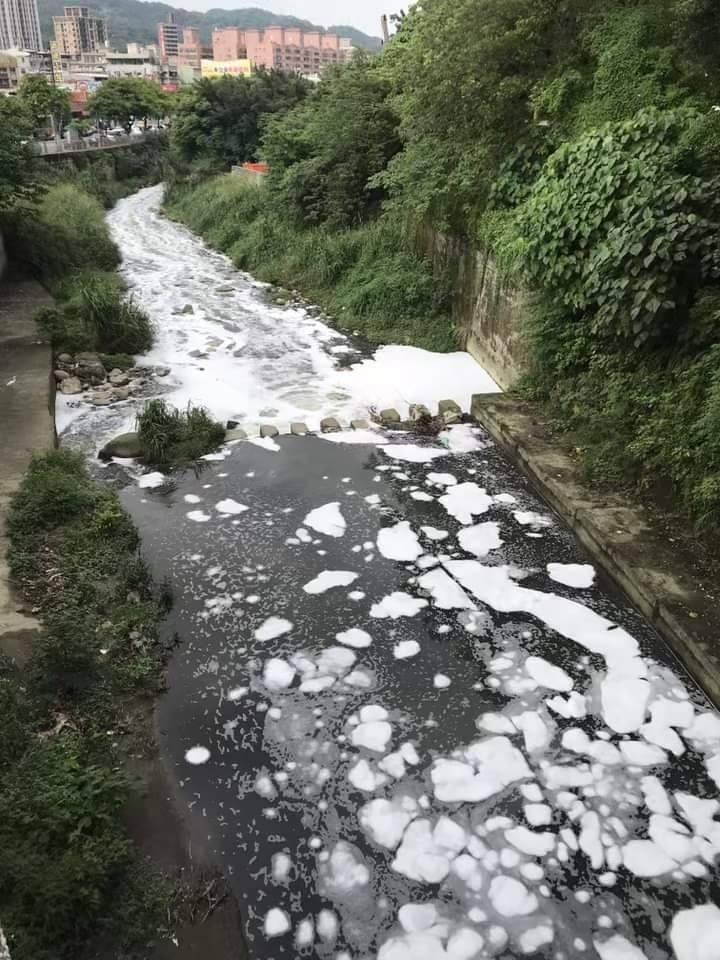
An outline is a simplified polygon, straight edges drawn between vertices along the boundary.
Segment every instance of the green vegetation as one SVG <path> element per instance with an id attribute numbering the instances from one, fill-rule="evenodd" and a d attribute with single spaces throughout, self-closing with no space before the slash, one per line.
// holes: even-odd
<path id="1" fill-rule="evenodd" d="M 69 93 L 51 83 L 43 74 L 25 74 L 18 85 L 17 98 L 27 112 L 34 127 L 41 127 L 50 126 L 59 131 L 70 120 L 71 114 Z"/>
<path id="2" fill-rule="evenodd" d="M 137 427 L 140 443 L 143 449 L 143 461 L 149 464 L 165 467 L 190 463 L 215 450 L 223 443 L 225 436 L 225 426 L 211 418 L 204 408 L 189 406 L 185 412 L 169 406 L 164 400 L 155 399 L 147 402 L 137 421 Z"/>
<path id="3" fill-rule="evenodd" d="M 168 209 L 247 269 L 268 280 L 298 287 L 373 338 L 449 347 L 454 339 L 443 311 L 448 300 L 407 244 L 419 221 L 492 250 L 506 279 L 533 291 L 533 307 L 526 332 L 530 350 L 525 392 L 552 411 L 560 429 L 570 429 L 592 477 L 628 486 L 658 488 L 705 529 L 720 526 L 720 447 L 717 440 L 720 403 L 720 108 L 720 7 L 708 0 L 425 0 L 400 19 L 398 33 L 373 61 L 362 60 L 330 75 L 300 105 L 263 121 L 259 155 L 271 164 L 265 189 L 253 193 L 226 180 L 172 184 Z"/>
<path id="4" fill-rule="evenodd" d="M 166 607 L 164 599 L 156 594 L 138 550 L 138 534 L 112 491 L 91 483 L 80 454 L 57 450 L 34 459 L 22 487 L 14 499 L 8 523 L 11 573 L 30 603 L 38 607 L 45 626 L 25 667 L 0 667 L 0 721 L 6 740 L 0 763 L 0 915 L 15 960 L 79 960 L 96 956 L 94 945 L 110 934 L 123 957 L 141 956 L 163 920 L 159 901 L 168 895 L 163 882 L 146 873 L 125 834 L 119 813 L 135 787 L 123 770 L 123 719 L 136 700 L 157 690 L 163 656 L 156 629 Z"/>
<path id="5" fill-rule="evenodd" d="M 0 214 L 12 209 L 20 202 L 31 200 L 38 188 L 29 148 L 25 142 L 30 131 L 29 121 L 16 98 L 0 97 Z"/>
<path id="6" fill-rule="evenodd" d="M 146 125 L 148 120 L 161 118 L 166 115 L 169 104 L 168 96 L 157 83 L 143 77 L 119 76 L 107 79 L 90 98 L 88 106 L 89 115 L 104 121 L 107 125 L 121 124 L 129 134 L 134 122 L 141 121 Z"/>
<path id="7" fill-rule="evenodd" d="M 227 169 L 231 164 L 255 160 L 258 148 L 261 119 L 277 112 L 285 112 L 305 97 L 309 86 L 304 80 L 276 72 L 259 71 L 246 78 L 226 76 L 214 79 L 204 78 L 179 94 L 174 107 L 172 143 L 176 165 L 198 169 L 205 173 Z"/>

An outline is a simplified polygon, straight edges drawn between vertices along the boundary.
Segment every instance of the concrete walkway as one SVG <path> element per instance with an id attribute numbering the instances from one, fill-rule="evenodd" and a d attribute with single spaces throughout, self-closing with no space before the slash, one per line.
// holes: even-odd
<path id="1" fill-rule="evenodd" d="M 52 369 L 52 352 L 49 343 L 41 339 L 34 320 L 35 313 L 42 307 L 52 303 L 52 298 L 37 281 L 11 276 L 0 282 L 0 421 L 3 433 L 3 455 L 0 461 L 0 652 L 20 658 L 27 654 L 29 640 L 38 627 L 36 619 L 18 611 L 20 604 L 13 595 L 8 580 L 6 522 L 10 499 L 18 487 L 34 453 L 52 448 L 55 444 Z"/>

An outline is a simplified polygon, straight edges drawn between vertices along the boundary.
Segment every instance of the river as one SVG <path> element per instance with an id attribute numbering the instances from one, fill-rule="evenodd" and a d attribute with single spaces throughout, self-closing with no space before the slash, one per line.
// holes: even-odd
<path id="1" fill-rule="evenodd" d="M 588 562 L 573 538 L 479 429 L 460 425 L 433 439 L 381 432 L 236 443 L 194 470 L 151 487 L 132 482 L 122 497 L 142 531 L 144 552 L 156 576 L 170 578 L 176 601 L 165 628 L 180 639 L 159 709 L 162 748 L 196 829 L 202 831 L 241 905 L 252 956 L 266 960 L 311 956 L 326 960 L 471 960 L 488 957 L 717 960 L 720 926 L 717 856 L 720 851 L 720 721 L 653 631 Z M 216 414 L 242 421 L 366 415 L 369 403 L 427 401 L 455 375 L 455 393 L 486 377 L 456 360 L 393 347 L 339 366 L 337 358 L 358 348 L 302 309 L 272 305 L 264 289 L 158 212 L 159 192 L 156 187 L 120 202 L 109 218 L 129 283 L 158 324 L 158 342 L 147 361 L 172 366 L 167 392 L 176 401 L 206 402 Z M 67 429 L 70 441 L 99 426 L 107 411 L 81 412 Z"/>

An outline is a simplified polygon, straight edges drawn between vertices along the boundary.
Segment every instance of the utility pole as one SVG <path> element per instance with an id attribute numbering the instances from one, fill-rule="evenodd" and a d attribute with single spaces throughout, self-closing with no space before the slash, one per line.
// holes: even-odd
<path id="1" fill-rule="evenodd" d="M 381 19 L 381 32 L 382 30 L 383 43 L 387 43 L 389 39 L 389 31 L 388 18 L 387 14 L 382 14 Z"/>

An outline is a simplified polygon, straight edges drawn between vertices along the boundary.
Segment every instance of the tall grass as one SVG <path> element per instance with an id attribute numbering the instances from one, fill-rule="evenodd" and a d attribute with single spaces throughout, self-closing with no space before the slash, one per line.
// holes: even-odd
<path id="1" fill-rule="evenodd" d="M 165 197 L 168 214 L 185 223 L 212 246 L 228 254 L 237 266 L 268 282 L 296 288 L 338 318 L 343 328 L 358 329 L 373 342 L 411 344 L 439 351 L 456 349 L 456 340 L 449 319 L 449 290 L 445 282 L 432 276 L 431 266 L 416 255 L 398 222 L 384 217 L 354 229 L 298 228 L 269 206 L 269 199 L 265 189 L 249 186 L 238 177 L 223 175 L 194 186 L 174 185 Z"/>
<path id="2" fill-rule="evenodd" d="M 137 421 L 138 433 L 144 452 L 144 462 L 164 467 L 191 462 L 218 448 L 225 438 L 225 430 L 223 425 L 212 419 L 204 408 L 189 406 L 185 412 L 170 406 L 163 400 L 156 399 L 147 402 Z"/>

